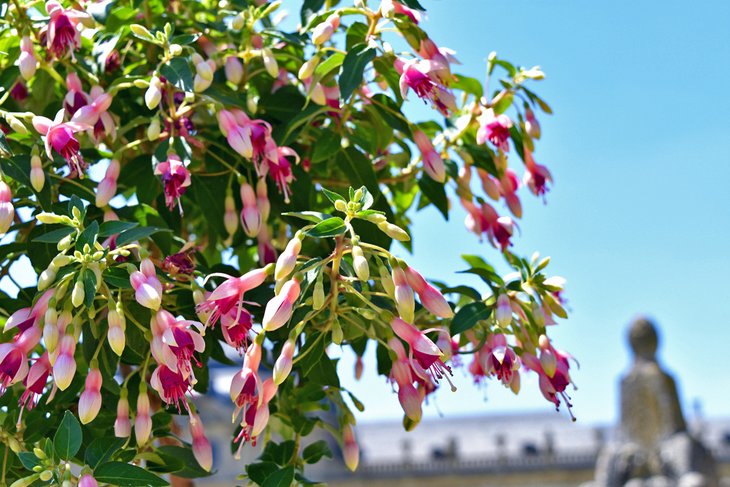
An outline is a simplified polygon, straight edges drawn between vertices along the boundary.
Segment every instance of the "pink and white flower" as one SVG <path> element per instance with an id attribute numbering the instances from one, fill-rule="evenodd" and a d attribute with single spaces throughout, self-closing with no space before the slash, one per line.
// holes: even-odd
<path id="1" fill-rule="evenodd" d="M 488 140 L 497 148 L 507 152 L 509 148 L 510 128 L 512 127 L 512 123 L 508 116 L 503 114 L 496 115 L 492 109 L 485 109 L 478 119 L 479 123 L 479 128 L 476 135 L 476 140 L 478 144 L 485 144 Z"/>
<path id="2" fill-rule="evenodd" d="M 174 208 L 176 201 L 182 215 L 182 207 L 180 201 L 181 196 L 186 192 L 187 188 L 191 183 L 191 178 L 190 173 L 180 158 L 174 154 L 169 154 L 166 161 L 158 163 L 155 169 L 154 173 L 160 176 L 163 183 L 165 198 L 167 206 L 171 211 Z"/>
<path id="3" fill-rule="evenodd" d="M 53 120 L 40 116 L 34 116 L 32 122 L 34 127 L 40 134 L 45 136 L 45 144 L 47 156 L 52 160 L 52 148 L 68 162 L 70 169 L 69 177 L 83 176 L 83 172 L 87 166 L 80 152 L 80 145 L 75 136 L 76 133 L 89 129 L 91 127 L 82 123 L 72 121 L 68 122 L 63 122 L 65 109 L 60 109 Z"/>

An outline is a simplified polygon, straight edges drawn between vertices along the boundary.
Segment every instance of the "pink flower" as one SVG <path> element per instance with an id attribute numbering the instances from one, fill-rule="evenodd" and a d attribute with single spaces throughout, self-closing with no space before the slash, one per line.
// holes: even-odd
<path id="1" fill-rule="evenodd" d="M 285 325 L 290 318 L 293 311 L 293 306 L 299 296 L 300 290 L 300 285 L 297 279 L 293 278 L 284 284 L 280 292 L 267 303 L 262 321 L 264 331 L 273 331 Z"/>
<path id="2" fill-rule="evenodd" d="M 267 265 L 273 263 L 277 260 L 277 254 L 275 249 L 272 244 L 268 226 L 263 224 L 259 231 L 258 238 L 258 246 L 257 250 L 259 262 L 260 265 Z"/>
<path id="3" fill-rule="evenodd" d="M 137 405 L 134 426 L 136 440 L 137 444 L 141 446 L 145 444 L 149 439 L 152 427 L 152 420 L 150 414 L 150 407 L 149 398 L 147 394 L 147 388 L 143 383 L 143 387 L 141 387 L 137 398 Z"/>
<path id="4" fill-rule="evenodd" d="M 135 291 L 135 298 L 139 304 L 150 309 L 155 310 L 160 308 L 162 296 L 162 286 L 157 276 L 154 265 L 150 259 L 144 259 L 140 264 L 140 271 L 133 272 L 130 276 L 130 282 Z"/>
<path id="5" fill-rule="evenodd" d="M 72 51 L 80 47 L 80 34 L 76 26 L 85 14 L 71 9 L 64 9 L 56 0 L 50 0 L 46 2 L 46 8 L 49 14 L 50 18 L 49 22 L 42 32 L 45 36 L 48 50 L 53 53 L 56 58 L 61 58 L 70 50 Z"/>
<path id="6" fill-rule="evenodd" d="M 121 395 L 117 405 L 117 414 L 114 425 L 115 436 L 121 438 L 128 437 L 131 433 L 131 425 L 129 415 L 129 404 L 126 395 L 126 390 L 124 390 L 122 395 Z"/>
<path id="7" fill-rule="evenodd" d="M 87 473 L 82 476 L 79 480 L 78 487 L 98 487 L 98 483 L 94 477 L 90 474 Z"/>
<path id="8" fill-rule="evenodd" d="M 481 208 L 477 208 L 471 201 L 462 200 L 462 204 L 468 213 L 465 222 L 466 227 L 471 231 L 478 235 L 485 234 L 489 240 L 495 247 L 498 246 L 503 250 L 510 246 L 515 224 L 511 217 L 505 216 L 500 217 L 492 206 L 486 203 L 482 203 Z"/>
<path id="9" fill-rule="evenodd" d="M 173 370 L 166 365 L 162 364 L 155 369 L 150 379 L 150 384 L 158 393 L 161 399 L 168 405 L 176 405 L 179 412 L 182 410 L 181 405 L 187 410 L 189 410 L 189 406 L 185 395 L 190 392 L 194 378 L 191 374 L 186 374 L 181 369 Z"/>
<path id="10" fill-rule="evenodd" d="M 506 385 L 510 385 L 512 378 L 512 374 L 519 369 L 520 364 L 514 351 L 506 342 L 506 337 L 502 334 L 494 334 L 489 337 L 483 349 L 479 352 L 481 364 L 485 372 L 494 375 Z"/>
<path id="11" fill-rule="evenodd" d="M 541 128 L 539 122 L 535 117 L 534 112 L 528 107 L 526 107 L 525 112 L 525 129 L 528 134 L 535 139 L 539 139 L 541 135 Z"/>
<path id="12" fill-rule="evenodd" d="M 522 209 L 520 200 L 516 192 L 519 187 L 519 179 L 512 169 L 507 168 L 500 181 L 501 193 L 504 198 L 507 205 L 513 215 L 519 219 L 522 215 Z"/>
<path id="13" fill-rule="evenodd" d="M 196 267 L 194 256 L 196 249 L 188 245 L 187 245 L 180 251 L 171 255 L 166 256 L 162 263 L 162 269 L 172 276 L 184 275 L 191 276 L 193 273 Z"/>
<path id="14" fill-rule="evenodd" d="M 90 370 L 85 382 L 85 388 L 80 397 L 79 401 L 78 410 L 79 418 L 82 424 L 86 424 L 92 421 L 98 415 L 102 402 L 101 392 L 102 382 L 102 377 L 98 367 Z"/>
<path id="15" fill-rule="evenodd" d="M 478 144 L 484 144 L 488 141 L 498 148 L 506 152 L 509 148 L 510 129 L 512 123 L 508 116 L 502 114 L 495 116 L 493 109 L 485 109 L 478 119 L 480 125 L 476 135 L 476 140 Z"/>
<path id="16" fill-rule="evenodd" d="M 282 348 L 280 355 L 275 363 L 273 371 L 273 379 L 277 386 L 284 382 L 291 372 L 293 363 L 292 361 L 296 345 L 293 340 L 287 340 Z"/>
<path id="17" fill-rule="evenodd" d="M 116 137 L 116 126 L 108 110 L 112 101 L 112 96 L 104 92 L 102 88 L 98 86 L 94 86 L 91 90 L 90 95 L 91 102 L 80 108 L 72 115 L 72 121 L 93 127 L 92 135 L 97 143 L 106 135 L 110 136 L 112 140 Z"/>
<path id="18" fill-rule="evenodd" d="M 14 219 L 15 213 L 14 207 L 12 203 L 12 193 L 10 187 L 4 181 L 0 180 L 0 235 L 5 234 L 12 224 Z M 8 325 L 6 324 L 6 330 Z"/>
<path id="19" fill-rule="evenodd" d="M 47 156 L 52 159 L 52 148 L 66 160 L 70 168 L 70 172 L 69 177 L 75 177 L 82 174 L 87 166 L 79 151 L 80 145 L 78 141 L 74 136 L 75 133 L 89 129 L 88 125 L 72 121 L 63 123 L 65 110 L 61 109 L 57 113 L 53 121 L 41 116 L 35 116 L 32 121 L 33 125 L 38 132 L 45 136 L 45 144 Z"/>
<path id="20" fill-rule="evenodd" d="M 397 264 L 392 270 L 392 275 L 394 287 L 394 299 L 399 316 L 408 323 L 412 323 L 414 320 L 414 313 L 415 305 L 413 289 L 409 284 L 405 273 Z"/>
<path id="21" fill-rule="evenodd" d="M 352 426 L 348 424 L 345 427 L 343 431 L 343 455 L 345 463 L 349 470 L 354 471 L 356 470 L 359 462 L 359 447 L 356 441 Z"/>
<path id="22" fill-rule="evenodd" d="M 74 354 L 76 347 L 76 340 L 75 336 L 66 334 L 61 340 L 59 347 L 59 354 L 53 366 L 53 374 L 54 380 L 59 389 L 63 390 L 67 389 L 74 377 L 76 370 L 76 363 L 74 358 Z"/>
<path id="23" fill-rule="evenodd" d="M 268 196 L 268 190 L 265 178 L 260 178 L 257 183 L 256 188 L 256 202 L 259 210 L 261 214 L 262 223 L 265 223 L 268 219 L 270 212 L 270 202 Z"/>
<path id="24" fill-rule="evenodd" d="M 406 15 L 411 21 L 417 24 L 421 21 L 421 16 L 419 12 L 415 10 L 405 6 L 401 3 L 394 0 L 382 0 L 381 3 L 380 10 L 383 17 L 389 18 L 396 14 Z"/>
<path id="25" fill-rule="evenodd" d="M 176 320 L 168 325 L 163 333 L 162 340 L 165 346 L 163 350 L 164 362 L 172 371 L 179 371 L 188 376 L 192 370 L 191 361 L 194 361 L 200 367 L 200 363 L 194 356 L 195 352 L 202 353 L 205 348 L 205 342 L 200 333 L 204 326 L 199 322 L 187 320 Z M 192 328 L 198 328 L 197 332 Z"/>
<path id="26" fill-rule="evenodd" d="M 225 342 L 240 352 L 249 344 L 250 334 L 253 322 L 251 313 L 243 307 L 240 312 L 234 311 L 221 315 L 221 329 Z"/>
<path id="27" fill-rule="evenodd" d="M 69 72 L 66 77 L 66 84 L 67 92 L 64 98 L 64 107 L 71 117 L 81 108 L 90 102 L 90 97 L 84 92 L 81 80 L 75 72 Z"/>
<path id="28" fill-rule="evenodd" d="M 13 313 L 6 321 L 4 328 L 5 333 L 14 328 L 18 328 L 20 334 L 31 328 L 40 325 L 40 321 L 48 309 L 49 303 L 55 291 L 53 288 L 43 293 L 33 306 L 21 309 Z"/>
<path id="29" fill-rule="evenodd" d="M 413 290 L 418 294 L 423 306 L 433 314 L 442 318 L 449 318 L 454 315 L 453 311 L 444 297 L 437 289 L 426 281 L 421 274 L 410 267 L 405 268 L 406 280 Z"/>
<path id="30" fill-rule="evenodd" d="M 302 244 L 302 240 L 297 234 L 289 241 L 284 251 L 282 252 L 277 260 L 275 268 L 274 277 L 278 281 L 287 277 L 291 273 L 295 266 Z"/>
<path id="31" fill-rule="evenodd" d="M 241 411 L 245 412 L 247 408 L 251 406 L 256 407 L 260 404 L 260 398 L 259 394 L 262 388 L 261 380 L 258 374 L 258 370 L 261 358 L 261 346 L 253 342 L 246 351 L 242 368 L 232 379 L 230 387 L 230 397 L 236 408 L 233 414 L 233 422 Z"/>
<path id="32" fill-rule="evenodd" d="M 452 77 L 450 67 L 450 63 L 460 64 L 454 56 L 455 52 L 447 48 L 439 48 L 430 38 L 424 38 L 421 42 L 419 53 L 424 59 L 429 59 L 435 64 L 434 69 L 435 76 L 444 84 L 448 83 Z"/>
<path id="33" fill-rule="evenodd" d="M 393 337 L 387 342 L 391 349 L 396 353 L 397 359 L 392 365 L 390 380 L 394 382 L 398 385 L 398 397 L 402 407 L 407 417 L 415 422 L 419 422 L 422 415 L 422 399 L 416 388 L 413 384 L 414 381 L 410 361 L 402 344 L 397 338 Z"/>
<path id="34" fill-rule="evenodd" d="M 262 221 L 262 217 L 257 204 L 257 199 L 253 187 L 247 183 L 243 183 L 240 188 L 240 193 L 243 207 L 240 216 L 241 221 L 245 234 L 252 238 L 257 236 L 261 228 Z"/>
<path id="35" fill-rule="evenodd" d="M 409 89 L 413 89 L 419 97 L 425 100 L 429 100 L 438 111 L 446 117 L 450 111 L 456 110 L 456 105 L 454 96 L 438 79 L 436 74 L 441 66 L 429 60 L 410 60 L 406 61 L 400 58 L 396 58 L 395 65 L 396 70 L 401 74 L 400 81 L 401 96 L 405 97 Z"/>
<path id="36" fill-rule="evenodd" d="M 437 381 L 445 376 L 449 381 L 448 376 L 451 372 L 450 368 L 444 364 L 441 358 L 443 354 L 439 348 L 422 332 L 412 325 L 398 318 L 394 318 L 391 323 L 392 328 L 396 335 L 407 343 L 410 348 L 410 356 L 420 368 L 431 373 L 432 378 Z"/>
<path id="37" fill-rule="evenodd" d="M 197 307 L 199 312 L 209 313 L 210 315 L 206 325 L 214 326 L 223 315 L 229 315 L 233 317 L 234 321 L 237 321 L 243 311 L 244 295 L 246 292 L 259 286 L 264 282 L 267 276 L 267 271 L 264 269 L 254 269 L 239 277 L 235 277 L 219 274 L 228 279 L 219 286 Z"/>
<path id="38" fill-rule="evenodd" d="M 241 425 L 242 428 L 239 434 L 234 440 L 234 442 L 240 442 L 239 448 L 235 458 L 240 458 L 240 449 L 246 441 L 252 441 L 252 445 L 256 445 L 256 439 L 266 426 L 270 416 L 269 408 L 268 404 L 276 393 L 277 387 L 273 380 L 269 377 L 261 386 L 258 405 L 255 407 L 249 406 L 244 413 Z"/>
<path id="39" fill-rule="evenodd" d="M 441 157 L 434 148 L 429 138 L 420 130 L 415 130 L 413 136 L 416 144 L 422 155 L 425 172 L 433 179 L 438 182 L 443 183 L 446 176 L 444 163 Z"/>
<path id="40" fill-rule="evenodd" d="M 48 353 L 44 352 L 42 356 L 36 360 L 34 364 L 30 367 L 29 371 L 23 382 L 26 388 L 19 400 L 19 407 L 31 410 L 36 405 L 45 387 L 51 371 L 51 365 L 49 359 Z"/>
<path id="41" fill-rule="evenodd" d="M 100 208 L 106 206 L 113 197 L 115 196 L 117 188 L 117 178 L 119 177 L 120 167 L 119 161 L 115 159 L 112 159 L 106 171 L 105 176 L 97 187 L 97 190 L 95 202 L 96 206 Z"/>
<path id="42" fill-rule="evenodd" d="M 501 195 L 501 185 L 499 180 L 492 176 L 486 171 L 482 169 L 477 169 L 477 174 L 479 175 L 482 185 L 482 187 L 487 196 L 493 200 L 498 201 Z"/>
<path id="43" fill-rule="evenodd" d="M 184 194 L 187 188 L 191 183 L 190 173 L 177 155 L 169 153 L 167 161 L 158 163 L 155 169 L 155 174 L 160 175 L 163 183 L 166 203 L 170 210 L 174 208 L 176 200 L 182 215 L 182 207 L 180 201 L 181 196 Z"/>
<path id="44" fill-rule="evenodd" d="M 189 422 L 192 441 L 192 448 L 195 459 L 202 468 L 207 471 L 211 470 L 213 461 L 212 448 L 210 443 L 205 434 L 205 431 L 200 417 L 195 412 L 190 412 L 189 417 L 190 422 Z"/>
<path id="45" fill-rule="evenodd" d="M 531 152 L 526 146 L 524 152 L 525 165 L 527 170 L 523 178 L 524 183 L 535 196 L 544 196 L 548 190 L 548 183 L 552 183 L 552 177 L 550 172 L 546 166 L 538 164 L 535 162 Z"/>
<path id="46" fill-rule="evenodd" d="M 277 158 L 268 161 L 268 169 L 271 177 L 277 185 L 280 191 L 284 196 L 285 203 L 289 203 L 289 196 L 290 194 L 289 185 L 294 179 L 291 168 L 291 164 L 286 157 L 294 157 L 298 165 L 300 159 L 297 153 L 292 149 L 288 147 L 277 147 Z"/>
<path id="47" fill-rule="evenodd" d="M 126 323 L 122 313 L 121 315 L 117 310 L 113 309 L 109 311 L 108 318 L 108 325 L 107 339 L 110 346 L 117 356 L 121 356 L 124 350 L 126 341 L 125 330 Z"/>
<path id="48" fill-rule="evenodd" d="M 312 32 L 312 42 L 318 46 L 328 41 L 339 26 L 340 22 L 340 18 L 338 14 L 335 13 L 330 15 L 327 19 L 322 22 L 315 27 Z"/>

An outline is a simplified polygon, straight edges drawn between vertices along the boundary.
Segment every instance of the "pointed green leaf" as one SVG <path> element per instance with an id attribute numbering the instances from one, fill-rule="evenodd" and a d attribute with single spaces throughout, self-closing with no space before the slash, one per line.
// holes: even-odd
<path id="1" fill-rule="evenodd" d="M 58 428 L 54 437 L 54 448 L 56 453 L 61 459 L 68 460 L 72 459 L 74 455 L 78 452 L 82 442 L 82 433 L 80 425 L 75 416 L 69 411 L 65 411 L 64 416 Z"/>

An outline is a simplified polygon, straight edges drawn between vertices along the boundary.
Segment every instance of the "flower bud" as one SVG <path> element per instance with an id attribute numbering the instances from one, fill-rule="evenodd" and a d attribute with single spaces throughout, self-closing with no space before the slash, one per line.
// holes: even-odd
<path id="1" fill-rule="evenodd" d="M 335 316 L 331 324 L 331 336 L 332 342 L 336 345 L 340 345 L 344 338 L 343 330 L 339 321 Z"/>
<path id="2" fill-rule="evenodd" d="M 111 199 L 115 196 L 117 188 L 117 178 L 119 177 L 120 169 L 120 164 L 118 160 L 112 159 L 106 171 L 105 176 L 99 184 L 97 188 L 95 203 L 96 206 L 100 208 L 106 206 Z"/>
<path id="3" fill-rule="evenodd" d="M 303 63 L 298 72 L 298 78 L 301 80 L 305 80 L 311 78 L 314 72 L 320 61 L 319 56 L 314 56 Z"/>
<path id="4" fill-rule="evenodd" d="M 395 292 L 395 287 L 393 283 L 393 279 L 386 267 L 381 265 L 378 269 L 380 277 L 381 284 L 388 295 L 393 299 Z"/>
<path id="5" fill-rule="evenodd" d="M 271 50 L 265 47 L 262 51 L 262 59 L 267 72 L 272 78 L 277 78 L 279 71 L 278 64 Z"/>
<path id="6" fill-rule="evenodd" d="M 300 288 L 299 282 L 295 279 L 291 279 L 284 284 L 280 293 L 272 298 L 267 304 L 264 313 L 262 323 L 264 331 L 273 331 L 283 326 L 290 319 L 293 309 L 294 302 L 299 298 Z"/>
<path id="7" fill-rule="evenodd" d="M 240 214 L 242 226 L 246 235 L 252 238 L 258 236 L 261 229 L 262 218 L 257 203 L 257 198 L 251 185 L 245 182 L 241 187 L 240 191 L 243 208 Z"/>
<path id="8" fill-rule="evenodd" d="M 159 139 L 161 131 L 161 126 L 159 118 L 156 115 L 151 121 L 147 129 L 146 136 L 149 141 L 155 141 Z"/>
<path id="9" fill-rule="evenodd" d="M 359 381 L 361 378 L 363 374 L 364 370 L 364 363 L 361 356 L 358 355 L 356 359 L 355 365 L 354 368 L 354 375 L 355 379 Z"/>
<path id="10" fill-rule="evenodd" d="M 129 405 L 126 394 L 123 389 L 123 394 L 121 395 L 117 405 L 117 414 L 114 426 L 114 432 L 116 437 L 123 438 L 129 437 L 131 433 L 131 425 L 129 415 Z"/>
<path id="11" fill-rule="evenodd" d="M 120 314 L 116 309 L 109 310 L 108 319 L 109 328 L 108 326 L 107 338 L 110 346 L 116 355 L 121 356 L 125 347 L 125 320 L 122 314 Z"/>
<path id="12" fill-rule="evenodd" d="M 198 74 L 196 74 L 194 78 L 194 92 L 199 93 L 203 92 L 209 88 L 212 83 L 211 81 L 207 80 Z"/>
<path id="13" fill-rule="evenodd" d="M 273 373 L 273 378 L 274 382 L 277 386 L 284 382 L 291 372 L 293 363 L 293 357 L 295 349 L 295 342 L 291 339 L 286 341 L 278 358 L 274 366 Z"/>
<path id="14" fill-rule="evenodd" d="M 56 384 L 61 391 L 67 389 L 74 377 L 76 370 L 76 363 L 73 355 L 76 347 L 76 338 L 72 335 L 65 335 L 61 340 L 59 348 L 59 354 L 53 366 L 53 377 Z"/>
<path id="15" fill-rule="evenodd" d="M 243 66 L 241 62 L 237 57 L 233 56 L 228 56 L 226 59 L 224 69 L 227 80 L 234 85 L 238 85 L 241 81 L 243 77 Z"/>
<path id="16" fill-rule="evenodd" d="M 190 420 L 190 428 L 192 440 L 192 448 L 194 456 L 201 468 L 208 472 L 211 470 L 213 461 L 211 445 L 205 434 L 204 428 L 199 416 L 191 411 L 189 416 Z"/>
<path id="17" fill-rule="evenodd" d="M 495 317 L 500 327 L 505 328 L 509 326 L 512 321 L 512 310 L 510 302 L 509 296 L 505 294 L 501 294 L 497 300 L 497 307 L 495 313 Z"/>
<path id="18" fill-rule="evenodd" d="M 343 433 L 343 455 L 345 463 L 348 469 L 355 471 L 359 462 L 359 448 L 355 438 L 354 432 L 350 424 L 345 426 Z"/>
<path id="19" fill-rule="evenodd" d="M 40 192 L 43 188 L 45 183 L 45 173 L 43 172 L 42 163 L 40 157 L 36 155 L 32 155 L 31 160 L 30 180 L 33 188 L 36 192 Z"/>
<path id="20" fill-rule="evenodd" d="M 411 240 L 407 232 L 396 225 L 388 222 L 384 221 L 378 224 L 378 228 L 391 238 L 400 241 L 406 241 Z"/>
<path id="21" fill-rule="evenodd" d="M 21 76 L 27 81 L 33 77 L 37 69 L 38 60 L 35 55 L 30 37 L 26 36 L 21 38 L 20 47 L 20 54 L 18 59 L 18 63 Z"/>
<path id="22" fill-rule="evenodd" d="M 72 291 L 71 297 L 71 301 L 74 307 L 77 308 L 81 306 L 84 302 L 85 296 L 84 284 L 80 278 L 76 282 Z"/>
<path id="23" fill-rule="evenodd" d="M 321 106 L 325 106 L 327 103 L 326 95 L 323 86 L 318 82 L 312 84 L 310 88 L 310 97 L 313 102 Z"/>
<path id="24" fill-rule="evenodd" d="M 47 312 L 46 315 L 43 331 L 43 342 L 47 351 L 50 353 L 54 353 L 58 345 L 60 334 L 56 321 L 57 320 L 48 320 L 49 315 Z M 49 311 L 51 310 L 49 307 Z M 54 312 L 55 315 L 55 309 Z"/>
<path id="25" fill-rule="evenodd" d="M 231 27 L 235 30 L 241 30 L 244 26 L 245 21 L 244 18 L 243 13 L 240 13 L 234 17 L 231 22 Z"/>
<path id="26" fill-rule="evenodd" d="M 161 100 L 162 94 L 162 84 L 160 80 L 157 76 L 153 76 L 150 81 L 149 85 L 145 93 L 145 102 L 147 107 L 151 110 L 156 108 L 159 104 Z"/>
<path id="27" fill-rule="evenodd" d="M 98 487 L 98 484 L 96 480 L 92 475 L 87 473 L 88 474 L 83 475 L 79 480 L 78 487 Z"/>
<path id="28" fill-rule="evenodd" d="M 100 393 L 102 384 L 102 377 L 98 368 L 94 368 L 90 370 L 85 382 L 85 388 L 79 399 L 78 408 L 79 419 L 82 424 L 86 424 L 94 420 L 99 412 L 102 402 L 102 398 Z"/>
<path id="29" fill-rule="evenodd" d="M 347 206 L 344 200 L 337 199 L 334 204 L 335 209 L 342 212 L 346 212 L 347 210 Z"/>
<path id="30" fill-rule="evenodd" d="M 57 273 L 55 266 L 50 266 L 41 273 L 38 279 L 38 283 L 37 285 L 38 291 L 43 291 L 47 289 L 55 280 Z"/>
<path id="31" fill-rule="evenodd" d="M 294 268 L 302 245 L 302 241 L 296 234 L 288 243 L 285 249 L 277 260 L 274 275 L 276 281 L 280 280 L 288 276 Z"/>
<path id="32" fill-rule="evenodd" d="M 364 255 L 362 248 L 358 245 L 354 245 L 352 249 L 353 262 L 353 266 L 355 270 L 357 276 L 361 281 L 365 282 L 369 280 L 369 267 L 367 259 Z"/>
<path id="33" fill-rule="evenodd" d="M 318 46 L 326 42 L 331 38 L 335 31 L 339 27 L 340 19 L 336 13 L 329 16 L 326 20 L 315 27 L 312 32 L 312 41 L 315 46 Z"/>
<path id="34" fill-rule="evenodd" d="M 233 198 L 230 194 L 226 196 L 224 205 L 225 209 L 224 216 L 224 225 L 229 236 L 234 235 L 238 227 L 238 216 L 236 212 L 235 203 Z"/>
<path id="35" fill-rule="evenodd" d="M 414 323 L 414 315 L 415 303 L 413 290 L 408 284 L 406 276 L 403 270 L 398 266 L 394 266 L 393 271 L 394 297 L 397 310 L 401 319 L 408 323 Z"/>
<path id="36" fill-rule="evenodd" d="M 9 186 L 4 181 L 0 180 L 0 236 L 6 233 L 12 224 L 15 214 L 14 208 L 12 204 L 12 194 Z"/>
<path id="37" fill-rule="evenodd" d="M 12 115 L 9 114 L 5 116 L 5 120 L 13 131 L 19 134 L 24 135 L 28 134 L 28 130 L 22 122 Z"/>
<path id="38" fill-rule="evenodd" d="M 313 291 L 312 300 L 312 306 L 314 310 L 318 310 L 322 308 L 324 304 L 325 300 L 324 287 L 321 279 L 318 279 L 315 283 Z"/>
<path id="39" fill-rule="evenodd" d="M 262 222 L 266 222 L 268 220 L 270 212 L 270 203 L 267 192 L 268 192 L 265 178 L 260 178 L 257 183 L 256 188 L 256 203 L 258 207 L 261 217 Z"/>
<path id="40" fill-rule="evenodd" d="M 140 389 L 137 401 L 137 407 L 134 427 L 137 445 L 141 446 L 144 445 L 149 439 L 152 427 L 152 420 L 150 414 L 150 405 L 146 387 Z"/>

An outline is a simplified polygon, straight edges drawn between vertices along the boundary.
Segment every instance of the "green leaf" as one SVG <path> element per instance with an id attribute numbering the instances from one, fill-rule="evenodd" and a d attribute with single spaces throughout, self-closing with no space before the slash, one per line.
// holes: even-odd
<path id="1" fill-rule="evenodd" d="M 342 53 L 334 53 L 323 61 L 319 63 L 315 70 L 315 76 L 321 78 L 325 76 L 335 69 L 342 65 L 343 61 L 345 57 Z"/>
<path id="2" fill-rule="evenodd" d="M 55 244 L 68 235 L 74 232 L 74 229 L 71 227 L 63 227 L 58 229 L 50 231 L 39 236 L 34 238 L 32 241 L 34 242 Z"/>
<path id="3" fill-rule="evenodd" d="M 365 42 L 354 46 L 346 55 L 342 65 L 342 72 L 339 79 L 339 84 L 342 100 L 347 100 L 358 86 L 362 83 L 365 67 L 376 57 L 376 49 L 368 47 Z"/>
<path id="4" fill-rule="evenodd" d="M 345 223 L 343 219 L 339 217 L 331 217 L 329 219 L 322 221 L 306 232 L 310 236 L 319 238 L 332 237 L 345 233 L 346 229 Z"/>
<path id="5" fill-rule="evenodd" d="M 4 158 L 8 158 L 14 155 L 10 147 L 4 134 L 0 130 L 0 157 Z"/>
<path id="6" fill-rule="evenodd" d="M 294 478 L 294 468 L 290 466 L 283 469 L 277 471 L 268 476 L 262 485 L 262 487 L 289 487 L 292 485 Z"/>
<path id="7" fill-rule="evenodd" d="M 410 136 L 411 132 L 410 127 L 406 118 L 403 114 L 398 104 L 391 98 L 384 94 L 376 94 L 371 98 L 374 106 L 383 119 L 388 125 L 405 134 Z"/>
<path id="8" fill-rule="evenodd" d="M 197 41 L 201 36 L 200 32 L 195 34 L 185 34 L 176 36 L 171 39 L 169 43 L 173 44 L 188 45 L 193 43 Z"/>
<path id="9" fill-rule="evenodd" d="M 314 15 L 324 6 L 325 0 L 305 0 L 302 5 L 300 13 L 301 21 L 302 25 L 306 25 L 310 17 Z"/>
<path id="10" fill-rule="evenodd" d="M 330 201 L 334 204 L 335 204 L 337 200 L 339 200 L 346 201 L 344 197 L 337 193 L 333 191 L 329 190 L 325 188 L 320 189 Z"/>
<path id="11" fill-rule="evenodd" d="M 107 462 L 97 467 L 94 471 L 94 477 L 98 483 L 106 483 L 122 487 L 144 487 L 169 486 L 168 482 L 154 474 L 149 472 L 142 468 L 130 464 L 119 462 Z"/>
<path id="12" fill-rule="evenodd" d="M 358 44 L 365 42 L 369 28 L 367 24 L 360 22 L 354 22 L 347 28 L 346 35 L 346 39 L 345 50 L 348 51 Z"/>
<path id="13" fill-rule="evenodd" d="M 428 199 L 441 213 L 446 221 L 448 219 L 449 203 L 446 194 L 444 184 L 437 182 L 427 175 L 423 175 L 418 181 L 418 185 L 422 192 Z"/>
<path id="14" fill-rule="evenodd" d="M 79 236 L 76 241 L 75 246 L 77 250 L 82 251 L 85 245 L 88 244 L 92 250 L 93 250 L 99 230 L 99 225 L 97 221 L 93 221 Z"/>
<path id="15" fill-rule="evenodd" d="M 28 470 L 33 471 L 33 468 L 41 464 L 40 460 L 36 456 L 33 452 L 19 452 L 18 456 L 23 466 Z"/>
<path id="16" fill-rule="evenodd" d="M 115 288 L 119 288 L 124 289 L 131 288 L 131 284 L 129 279 L 131 275 L 125 269 L 118 267 L 109 268 L 104 271 L 102 275 L 103 279 L 110 287 Z"/>
<path id="17" fill-rule="evenodd" d="M 82 275 L 84 290 L 84 303 L 87 308 L 89 308 L 92 306 L 96 293 L 96 288 L 97 280 L 96 275 L 91 269 L 86 269 Z"/>
<path id="18" fill-rule="evenodd" d="M 479 321 L 488 319 L 492 312 L 492 308 L 486 306 L 482 301 L 477 301 L 463 306 L 455 315 L 452 320 L 450 328 L 450 332 L 452 336 L 468 330 L 474 327 Z"/>
<path id="19" fill-rule="evenodd" d="M 425 8 L 420 4 L 418 0 L 401 0 L 403 4 L 410 8 L 420 10 L 425 12 Z"/>
<path id="20" fill-rule="evenodd" d="M 313 211 L 304 211 L 300 212 L 287 212 L 280 214 L 283 216 L 295 217 L 315 223 L 318 223 L 326 219 L 331 218 L 331 215 L 324 213 Z"/>
<path id="21" fill-rule="evenodd" d="M 451 84 L 452 89 L 457 89 L 476 96 L 477 98 L 481 98 L 483 95 L 483 87 L 480 81 L 474 78 L 469 77 L 461 75 L 455 75 L 456 81 Z"/>
<path id="22" fill-rule="evenodd" d="M 305 447 L 302 453 L 302 459 L 307 463 L 312 464 L 316 463 L 323 457 L 332 458 L 333 455 L 327 443 L 323 440 L 319 440 Z"/>
<path id="23" fill-rule="evenodd" d="M 126 438 L 117 438 L 109 436 L 96 438 L 86 448 L 84 459 L 85 463 L 93 469 L 97 466 L 109 460 L 118 450 L 124 446 L 126 442 Z"/>
<path id="24" fill-rule="evenodd" d="M 135 241 L 141 240 L 159 232 L 171 232 L 171 230 L 157 227 L 135 227 L 121 233 L 116 240 L 116 245 L 119 247 Z"/>
<path id="25" fill-rule="evenodd" d="M 78 452 L 82 442 L 82 433 L 80 425 L 78 421 L 70 411 L 65 411 L 63 418 L 55 434 L 53 443 L 55 451 L 61 459 L 68 460 L 72 459 L 74 455 Z"/>
<path id="26" fill-rule="evenodd" d="M 193 77 L 191 69 L 187 60 L 183 58 L 178 57 L 172 59 L 160 68 L 160 73 L 172 84 L 183 91 L 192 92 L 193 90 Z"/>
<path id="27" fill-rule="evenodd" d="M 108 221 L 102 223 L 99 228 L 98 237 L 107 237 L 124 232 L 125 231 L 138 226 L 140 224 L 136 222 L 112 221 Z"/>

